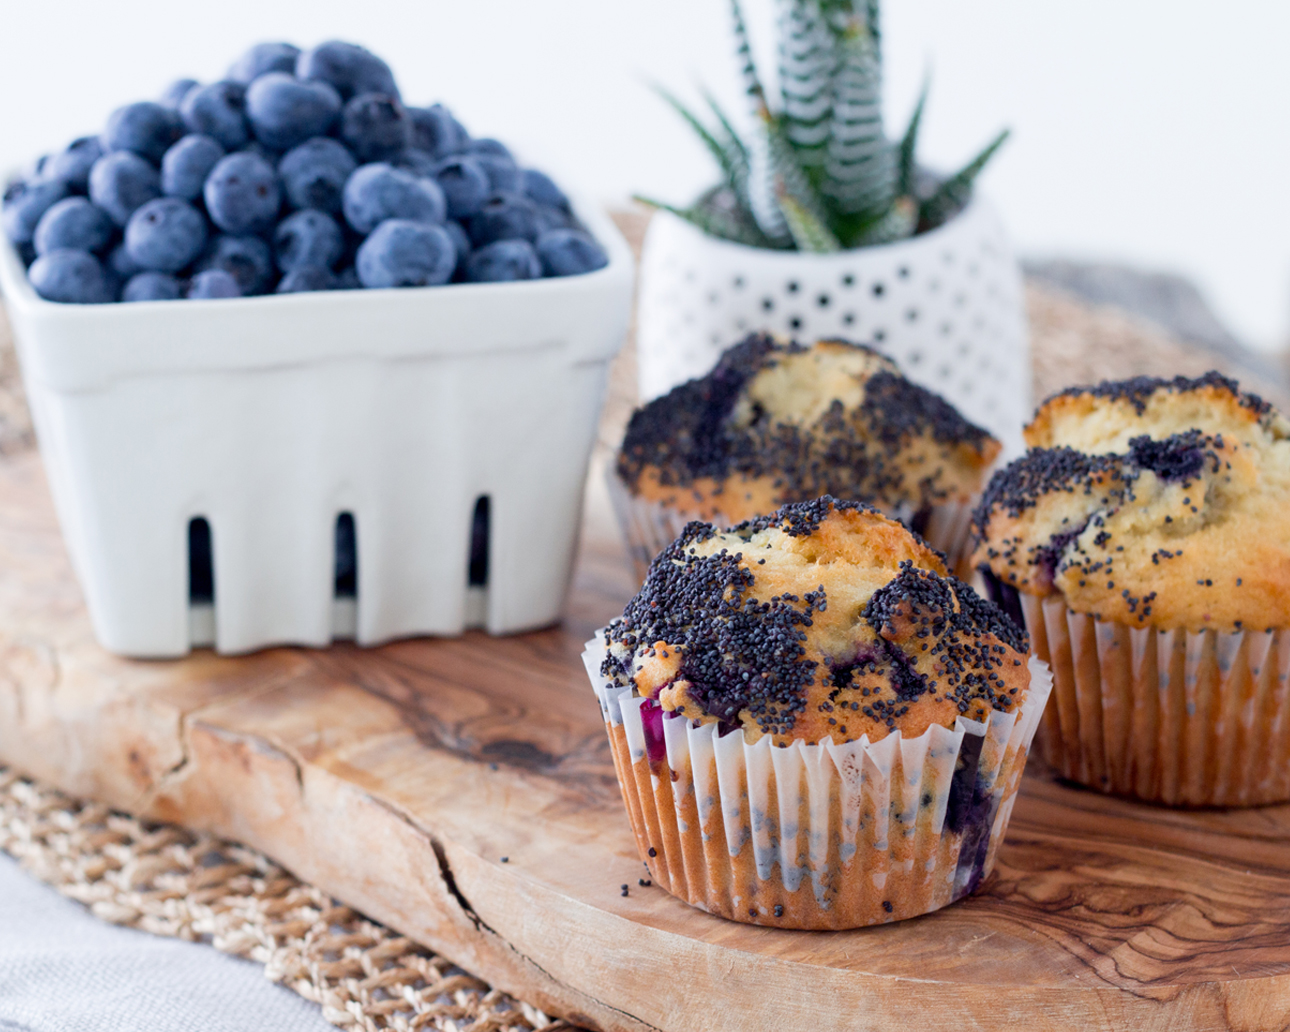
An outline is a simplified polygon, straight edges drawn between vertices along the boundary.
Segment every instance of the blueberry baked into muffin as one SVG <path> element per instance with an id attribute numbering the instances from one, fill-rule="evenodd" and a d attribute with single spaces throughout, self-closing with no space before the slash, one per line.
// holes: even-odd
<path id="1" fill-rule="evenodd" d="M 729 526 L 788 504 L 827 495 L 866 502 L 909 524 L 954 558 L 966 536 L 969 501 L 979 494 L 986 472 L 1002 446 L 986 431 L 968 422 L 946 400 L 905 378 L 892 361 L 869 347 L 834 339 L 804 345 L 756 333 L 726 351 L 710 374 L 679 386 L 636 411 L 629 424 L 616 463 L 618 505 L 641 570 L 693 517 Z"/>
<path id="2" fill-rule="evenodd" d="M 698 907 L 736 920 L 793 928 L 845 928 L 904 918 L 934 910 L 973 890 L 991 867 L 1048 687 L 1046 671 L 1029 663 L 1027 635 L 1003 611 L 947 572 L 942 557 L 902 525 L 868 506 L 827 497 L 782 508 L 725 531 L 696 520 L 654 562 L 639 594 L 587 649 L 588 668 L 601 700 L 623 793 L 642 854 L 658 884 Z"/>
<path id="3" fill-rule="evenodd" d="M 1037 654 L 1053 664 L 1056 700 L 1039 731 L 1040 750 L 1063 775 L 1107 791 L 1177 805 L 1239 805 L 1290 799 L 1290 725 L 1276 718 L 1290 703 L 1290 478 L 1290 422 L 1270 405 L 1215 372 L 1196 379 L 1137 379 L 1063 391 L 1042 404 L 1026 433 L 1029 453 L 994 476 L 974 517 L 977 557 L 997 598 L 1028 624 Z"/>

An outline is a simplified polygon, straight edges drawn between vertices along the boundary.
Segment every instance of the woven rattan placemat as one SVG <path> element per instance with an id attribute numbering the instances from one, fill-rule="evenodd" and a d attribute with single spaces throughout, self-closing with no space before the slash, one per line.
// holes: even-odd
<path id="1" fill-rule="evenodd" d="M 374 1032 L 431 1029 L 477 1032 L 573 1028 L 495 989 L 420 946 L 340 904 L 318 889 L 303 883 L 254 850 L 170 825 L 146 823 L 98 804 L 79 801 L 0 766 L 0 846 L 34 875 L 109 922 L 212 945 L 219 950 L 262 963 L 268 976 L 321 1006 L 326 1019 L 343 1028 Z M 1029 283 L 1027 296 L 1035 369 L 1035 398 L 1040 398 L 1065 385 L 1140 375 L 1195 375 L 1212 368 L 1241 375 L 1207 350 L 1171 338 L 1152 325 L 1113 309 L 1094 307 L 1052 288 Z M 35 443 L 7 327 L 0 309 L 0 456 L 29 448 Z M 611 371 L 610 392 L 600 432 L 602 454 L 617 443 L 635 401 L 634 349 L 630 341 Z M 638 247 L 647 219 L 638 212 L 616 216 L 634 246 Z M 1245 381 L 1256 392 L 1268 386 Z"/>
<path id="2" fill-rule="evenodd" d="M 342 1028 L 372 1032 L 442 1029 L 457 1032 L 566 1031 L 572 1027 L 496 990 L 422 947 L 342 905 L 317 888 L 304 884 L 255 850 L 171 825 L 146 823 L 98 804 L 76 800 L 0 767 L 0 848 L 14 856 L 29 872 L 109 922 L 190 941 L 206 942 L 221 951 L 261 963 L 268 977 L 321 1006 L 324 1018 Z"/>

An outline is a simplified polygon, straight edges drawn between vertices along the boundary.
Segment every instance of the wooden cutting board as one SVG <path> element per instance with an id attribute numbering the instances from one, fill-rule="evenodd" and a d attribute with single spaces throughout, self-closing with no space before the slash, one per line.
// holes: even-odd
<path id="1" fill-rule="evenodd" d="M 30 451 L 0 462 L 0 762 L 128 811 L 216 832 L 263 850 L 302 877 L 504 989 L 589 1028 L 681 1032 L 780 1030 L 1217 1030 L 1256 1032 L 1290 1028 L 1290 807 L 1203 813 L 1153 809 L 1061 785 L 1040 768 L 1028 771 L 996 872 L 976 896 L 925 918 L 847 933 L 793 933 L 726 923 L 638 883 L 645 874 L 624 816 L 598 708 L 578 660 L 583 643 L 632 593 L 628 567 L 602 503 L 592 500 L 568 619 L 562 627 L 508 639 L 416 640 L 375 649 L 275 650 L 236 659 L 202 653 L 180 662 L 137 662 L 112 657 L 96 646 L 57 531 L 39 461 Z"/>

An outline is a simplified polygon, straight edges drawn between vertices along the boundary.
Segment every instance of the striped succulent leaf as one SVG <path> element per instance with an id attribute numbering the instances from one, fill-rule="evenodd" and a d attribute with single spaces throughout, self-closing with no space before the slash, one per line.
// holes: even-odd
<path id="1" fill-rule="evenodd" d="M 779 55 L 779 72 L 782 101 L 781 117 L 787 136 L 803 165 L 809 167 L 823 165 L 825 158 L 825 146 L 828 140 L 832 107 L 832 85 L 837 62 L 835 38 L 820 8 L 820 0 L 781 0 Z"/>
<path id="2" fill-rule="evenodd" d="M 794 196 L 783 189 L 780 183 L 781 191 L 778 197 L 780 207 L 784 214 L 792 235 L 797 250 L 812 253 L 823 253 L 840 251 L 841 245 L 837 238 L 823 221 L 798 203 Z"/>
<path id="3" fill-rule="evenodd" d="M 637 199 L 675 213 L 711 235 L 755 246 L 818 252 L 885 243 L 940 225 L 968 201 L 976 177 L 1008 135 L 1003 133 L 955 175 L 941 181 L 916 163 L 916 146 L 927 94 L 926 83 L 900 143 L 887 141 L 882 124 L 880 0 L 781 0 L 779 63 L 782 111 L 772 111 L 755 63 L 740 0 L 731 0 L 732 21 L 744 87 L 758 131 L 744 139 L 711 97 L 706 97 L 717 124 L 710 128 L 668 92 L 660 92 L 700 137 L 722 169 L 722 182 L 685 209 L 642 198 Z"/>
<path id="4" fill-rule="evenodd" d="M 748 188 L 749 207 L 761 231 L 777 246 L 792 246 L 793 239 L 783 213 L 777 203 L 775 182 L 776 170 L 767 133 L 755 134 L 749 149 L 750 169 Z M 774 121 L 756 66 L 740 0 L 731 0 L 731 12 L 737 52 L 745 87 L 755 122 L 760 125 L 771 125 Z"/>
<path id="5" fill-rule="evenodd" d="M 839 31 L 840 63 L 834 82 L 832 111 L 822 191 L 842 213 L 876 220 L 887 212 L 896 196 L 896 156 L 883 131 L 881 104 L 881 75 L 877 47 L 864 20 L 852 16 Z"/>
<path id="6" fill-rule="evenodd" d="M 836 251 L 841 246 L 837 237 L 829 228 L 829 216 L 808 175 L 799 163 L 797 154 L 782 123 L 767 111 L 765 131 L 775 199 L 794 242 L 801 251 Z"/>

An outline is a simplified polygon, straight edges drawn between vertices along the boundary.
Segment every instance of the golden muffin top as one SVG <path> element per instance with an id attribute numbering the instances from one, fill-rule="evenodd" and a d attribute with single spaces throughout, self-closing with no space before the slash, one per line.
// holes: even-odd
<path id="1" fill-rule="evenodd" d="M 679 386 L 635 411 L 618 457 L 618 474 L 634 493 L 684 511 L 733 523 L 793 502 L 809 500 L 825 494 L 868 502 L 892 511 L 906 506 L 912 512 L 945 501 L 965 501 L 979 491 L 985 472 L 1002 447 L 988 432 L 968 422 L 946 400 L 903 377 L 894 362 L 869 347 L 829 339 L 806 346 L 756 333 L 726 351 L 710 374 Z"/>
<path id="2" fill-rule="evenodd" d="M 1290 624 L 1290 422 L 1263 400 L 1240 390 L 1236 382 L 1212 372 L 1200 378 L 1164 380 L 1144 377 L 1064 391 L 1042 403 L 1025 435 L 1031 451 L 994 476 L 975 515 L 976 559 L 1004 582 L 1032 595 L 1061 594 L 1073 610 L 1133 625 L 1172 629 L 1258 630 Z"/>
<path id="3" fill-rule="evenodd" d="M 1003 611 L 946 572 L 942 556 L 901 525 L 868 506 L 827 498 L 792 504 L 724 532 L 696 520 L 654 561 L 641 591 L 604 632 L 608 653 L 601 670 L 605 677 L 692 720 L 742 729 L 748 742 L 771 734 L 774 743 L 879 740 L 895 730 L 915 737 L 934 724 L 952 728 L 959 715 L 983 722 L 991 709 L 1007 712 L 1022 703 L 1029 685 L 1027 636 Z"/>

